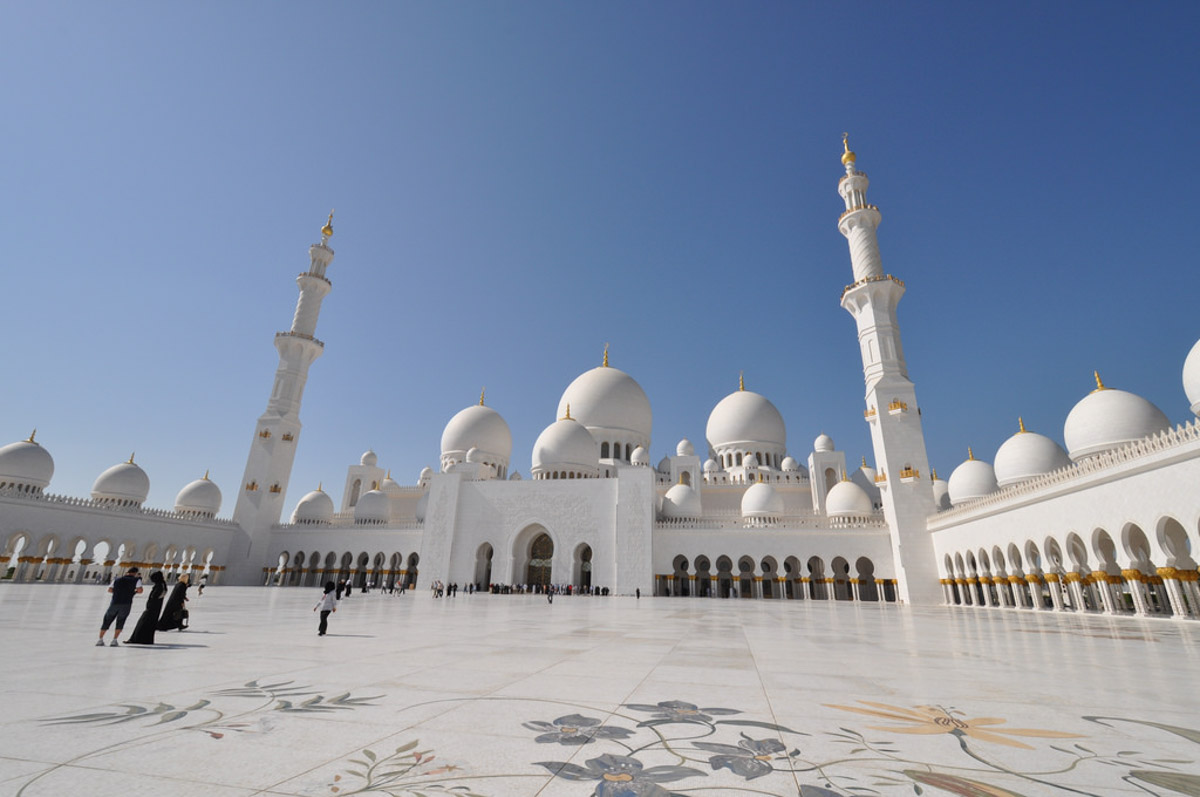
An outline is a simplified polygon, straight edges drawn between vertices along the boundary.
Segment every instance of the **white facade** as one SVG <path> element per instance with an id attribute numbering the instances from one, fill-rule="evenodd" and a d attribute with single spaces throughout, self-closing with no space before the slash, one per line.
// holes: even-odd
<path id="1" fill-rule="evenodd" d="M 996 467 L 972 454 L 943 482 L 930 471 L 915 386 L 908 376 L 897 313 L 905 283 L 884 271 L 876 230 L 883 216 L 865 200 L 869 183 L 846 145 L 838 190 L 846 206 L 836 226 L 847 239 L 852 279 L 840 301 L 856 324 L 864 374 L 864 421 L 870 430 L 875 464 L 848 471 L 846 455 L 823 433 L 807 451 L 788 451 L 785 421 L 768 398 L 745 388 L 744 381 L 713 408 L 706 429 L 706 452 L 684 439 L 651 468 L 653 414 L 650 402 L 634 377 L 609 364 L 609 356 L 565 386 L 556 415 L 531 447 L 531 479 L 521 479 L 512 463 L 512 436 L 501 414 L 481 400 L 456 413 L 449 407 L 440 452 L 412 486 L 398 485 L 371 450 L 345 469 L 340 511 L 322 489 L 310 492 L 285 519 L 282 504 L 299 440 L 301 403 L 309 368 L 324 349 L 315 334 L 322 301 L 330 292 L 332 216 L 310 254 L 291 328 L 274 339 L 280 358 L 267 408 L 255 426 L 243 481 L 237 486 L 232 520 L 218 519 L 223 493 L 205 477 L 183 487 L 173 512 L 142 508 L 150 478 L 131 458 L 100 474 L 90 500 L 49 495 L 54 460 L 33 438 L 0 449 L 0 565 L 8 564 L 13 580 L 55 582 L 107 578 L 115 568 L 133 563 L 177 573 L 200 569 L 237 583 L 312 586 L 336 577 L 377 584 L 563 585 L 614 592 L 725 598 L 884 600 L 1193 618 L 1200 615 L 1197 565 L 1191 554 L 1200 530 L 1200 426 L 1171 428 L 1158 408 L 1134 394 L 1097 385 L 1064 420 L 1065 449 L 1049 436 L 1021 428 L 995 453 Z M 1200 408 L 1200 357 L 1194 349 L 1183 369 L 1188 401 Z"/>

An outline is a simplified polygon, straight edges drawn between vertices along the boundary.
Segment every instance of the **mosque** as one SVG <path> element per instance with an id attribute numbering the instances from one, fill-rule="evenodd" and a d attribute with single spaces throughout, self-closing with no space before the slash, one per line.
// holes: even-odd
<path id="1" fill-rule="evenodd" d="M 510 427 L 485 399 L 454 414 L 444 428 L 437 470 L 425 467 L 414 486 L 398 484 L 370 450 L 347 470 L 339 506 L 321 487 L 303 496 L 285 519 L 284 500 L 301 431 L 300 405 L 309 369 L 325 347 L 315 334 L 332 260 L 332 215 L 309 250 L 310 267 L 297 277 L 300 295 L 290 329 L 275 334 L 279 363 L 268 405 L 256 424 L 231 518 L 219 518 L 224 494 L 207 476 L 182 487 L 171 511 L 144 507 L 150 478 L 132 458 L 100 473 L 88 498 L 50 494 L 54 460 L 33 436 L 0 448 L 0 574 L 15 582 L 74 583 L 104 579 L 128 565 L 207 576 L 210 583 L 311 586 L 336 577 L 363 584 L 554 584 L 706 599 L 885 601 L 1197 619 L 1200 615 L 1197 563 L 1191 555 L 1200 531 L 1200 427 L 1193 421 L 1174 427 L 1156 406 L 1138 395 L 1097 382 L 1064 419 L 1064 446 L 1022 424 L 987 463 L 973 453 L 944 481 L 928 465 L 916 390 L 908 374 L 896 311 L 906 285 L 883 269 L 876 234 L 881 210 L 867 202 L 868 179 L 845 144 L 838 192 L 846 204 L 837 226 L 848 242 L 853 277 L 840 302 L 856 323 L 864 371 L 864 421 L 870 429 L 875 465 L 849 463 L 830 437 L 818 436 L 802 459 L 789 454 L 784 419 L 769 399 L 741 385 L 712 408 L 701 453 L 685 438 L 652 466 L 652 407 L 636 380 L 604 359 L 564 388 L 556 417 L 534 441 L 527 479 L 514 466 Z M 1183 384 L 1194 413 L 1200 414 L 1200 342 L 1183 364 Z"/>

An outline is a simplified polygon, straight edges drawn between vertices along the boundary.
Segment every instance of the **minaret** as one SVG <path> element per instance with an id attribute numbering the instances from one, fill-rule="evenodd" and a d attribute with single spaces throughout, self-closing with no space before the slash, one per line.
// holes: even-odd
<path id="1" fill-rule="evenodd" d="M 900 598 L 916 604 L 937 604 L 943 601 L 927 519 L 935 510 L 920 414 L 913 383 L 909 380 L 897 320 L 897 305 L 905 291 L 904 283 L 883 271 L 876 232 L 882 217 L 877 207 L 866 202 L 868 176 L 856 169 L 856 155 L 848 148 L 848 136 L 843 136 L 845 173 L 837 188 L 846 205 L 837 226 L 848 241 L 855 282 L 844 289 L 840 303 L 856 320 L 864 371 L 866 408 L 864 414 L 871 432 L 882 504 L 890 530 Z"/>
<path id="2" fill-rule="evenodd" d="M 301 428 L 299 413 L 309 367 L 323 353 L 324 343 L 314 336 L 322 301 L 332 288 L 325 274 L 335 254 L 327 244 L 333 233 L 331 213 L 321 232 L 321 241 L 309 247 L 310 267 L 296 278 L 300 293 L 290 331 L 275 333 L 274 344 L 279 353 L 279 362 L 267 407 L 257 422 L 233 517 L 250 539 L 243 560 L 241 551 L 234 552 L 232 565 L 239 569 L 233 576 L 241 583 L 257 583 L 262 567 L 274 564 L 262 560 L 271 525 L 279 523 Z"/>

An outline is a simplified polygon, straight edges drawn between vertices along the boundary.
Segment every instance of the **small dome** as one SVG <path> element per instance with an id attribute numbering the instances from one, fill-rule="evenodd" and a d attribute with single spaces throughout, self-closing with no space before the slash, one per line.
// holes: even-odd
<path id="1" fill-rule="evenodd" d="M 789 456 L 784 458 L 781 464 L 781 470 L 785 472 L 796 472 L 800 470 L 800 465 L 793 457 Z"/>
<path id="2" fill-rule="evenodd" d="M 432 479 L 434 475 L 434 471 L 430 467 L 426 466 L 420 472 L 418 479 L 418 485 L 423 486 L 427 485 Z"/>
<path id="3" fill-rule="evenodd" d="M 969 459 L 958 466 L 952 473 L 947 484 L 948 494 L 952 504 L 956 505 L 991 494 L 998 489 L 994 467 L 986 462 L 974 459 L 973 454 L 969 454 Z"/>
<path id="4" fill-rule="evenodd" d="M 54 463 L 50 454 L 34 440 L 34 434 L 28 440 L 11 443 L 0 449 L 0 483 L 10 486 L 30 489 L 34 492 L 40 492 L 48 486 L 54 471 Z"/>
<path id="5" fill-rule="evenodd" d="M 381 492 L 390 497 L 397 495 L 403 492 L 403 488 L 392 478 L 389 472 L 381 484 L 379 488 Z"/>
<path id="6" fill-rule="evenodd" d="M 558 406 L 558 417 L 566 415 L 566 408 L 570 406 L 570 414 L 589 430 L 600 429 L 610 432 L 632 432 L 637 439 L 630 441 L 648 446 L 651 437 L 652 415 L 649 401 L 640 385 L 626 373 L 618 369 L 604 365 L 585 372 L 572 381 L 563 393 Z"/>
<path id="7" fill-rule="evenodd" d="M 676 448 L 676 452 L 678 456 L 692 456 L 696 453 L 693 444 L 687 439 L 685 438 L 680 440 Z"/>
<path id="8" fill-rule="evenodd" d="M 327 524 L 332 522 L 334 517 L 334 505 L 332 500 L 323 490 L 319 488 L 304 496 L 297 505 L 290 521 L 295 524 Z"/>
<path id="9" fill-rule="evenodd" d="M 720 472 L 720 467 L 714 459 L 710 458 L 703 463 L 703 472 L 708 473 Z"/>
<path id="10" fill-rule="evenodd" d="M 781 414 L 770 401 L 758 393 L 746 390 L 738 390 L 728 395 L 717 404 L 710 414 L 706 428 L 706 436 L 710 447 L 715 451 L 730 447 L 764 447 L 781 451 L 786 450 L 786 429 Z"/>
<path id="11" fill-rule="evenodd" d="M 510 481 L 521 481 L 524 479 L 519 472 L 514 470 L 509 476 L 508 479 Z"/>
<path id="12" fill-rule="evenodd" d="M 214 517 L 219 512 L 222 501 L 222 493 L 216 484 L 209 479 L 207 473 L 204 478 L 196 480 L 186 485 L 177 495 L 174 509 L 175 513 L 195 515 L 205 517 Z"/>
<path id="13" fill-rule="evenodd" d="M 758 482 L 747 489 L 743 495 L 741 503 L 741 513 L 744 518 L 759 518 L 778 517 L 783 514 L 784 506 L 783 498 L 778 493 L 772 485 L 766 482 Z"/>
<path id="14" fill-rule="evenodd" d="M 464 409 L 451 418 L 444 428 L 441 440 L 442 457 L 461 457 L 474 448 L 487 455 L 489 459 L 507 465 L 512 451 L 512 436 L 508 424 L 496 410 L 478 403 Z"/>
<path id="15" fill-rule="evenodd" d="M 149 478 L 142 468 L 133 462 L 133 456 L 130 460 L 113 466 L 104 471 L 96 480 L 91 491 L 91 498 L 98 502 L 115 504 L 125 506 L 131 505 L 140 506 L 146 499 L 150 486 Z"/>
<path id="16" fill-rule="evenodd" d="M 860 485 L 848 480 L 842 480 L 833 486 L 829 491 L 826 497 L 826 514 L 832 517 L 853 515 L 858 516 L 871 514 L 873 510 L 871 497 Z"/>
<path id="17" fill-rule="evenodd" d="M 754 454 L 748 454 L 744 457 L 743 466 L 748 469 L 754 469 L 759 467 L 758 461 Z"/>
<path id="18" fill-rule="evenodd" d="M 670 458 L 665 456 L 660 461 L 656 469 L 659 473 L 668 474 L 670 473 L 671 465 Z"/>
<path id="19" fill-rule="evenodd" d="M 1004 442 L 996 452 L 994 468 L 998 486 L 1002 487 L 1062 468 L 1071 464 L 1071 460 L 1063 449 L 1053 440 L 1043 435 L 1025 430 L 1023 420 L 1020 424 L 1020 431 Z"/>
<path id="20" fill-rule="evenodd" d="M 1195 414 L 1200 415 L 1200 341 L 1196 342 L 1185 359 L 1182 376 L 1185 393 L 1191 405 L 1191 411 Z"/>
<path id="21" fill-rule="evenodd" d="M 415 519 L 420 522 L 424 522 L 428 503 L 429 493 L 427 491 L 421 495 L 416 504 L 415 509 Z"/>
<path id="22" fill-rule="evenodd" d="M 466 454 L 465 461 L 469 463 L 479 463 L 483 461 L 483 458 L 479 448 L 475 447 L 471 447 Z"/>
<path id="23" fill-rule="evenodd" d="M 1064 427 L 1064 437 L 1071 460 L 1076 460 L 1119 447 L 1169 429 L 1171 425 L 1167 417 L 1154 404 L 1135 394 L 1105 387 L 1101 385 L 1075 405 L 1067 417 Z"/>
<path id="24" fill-rule="evenodd" d="M 690 486 L 681 483 L 673 486 L 669 489 L 663 498 L 661 511 L 664 517 L 674 519 L 693 519 L 701 516 L 701 500 L 699 494 Z"/>
<path id="25" fill-rule="evenodd" d="M 360 459 L 360 463 L 362 466 L 373 467 L 377 466 L 378 456 L 373 450 L 369 449 L 363 453 Z"/>
<path id="26" fill-rule="evenodd" d="M 936 477 L 935 471 L 932 487 L 935 506 L 938 511 L 943 511 L 950 508 L 952 504 L 950 500 L 948 483 L 944 480 Z"/>
<path id="27" fill-rule="evenodd" d="M 532 470 L 536 473 L 549 470 L 581 471 L 590 475 L 596 475 L 599 462 L 595 440 L 581 422 L 571 418 L 562 418 L 549 426 L 540 434 L 535 443 L 532 456 Z"/>
<path id="28" fill-rule="evenodd" d="M 823 453 L 831 452 L 835 451 L 834 442 L 831 437 L 822 432 L 815 440 L 813 446 L 814 452 Z"/>
<path id="29" fill-rule="evenodd" d="M 630 461 L 632 465 L 641 466 L 648 466 L 650 461 L 649 453 L 643 446 L 637 446 L 631 453 Z"/>
<path id="30" fill-rule="evenodd" d="M 354 509 L 354 519 L 356 524 L 380 524 L 387 523 L 390 519 L 390 501 L 387 495 L 379 489 L 373 489 L 361 495 Z"/>

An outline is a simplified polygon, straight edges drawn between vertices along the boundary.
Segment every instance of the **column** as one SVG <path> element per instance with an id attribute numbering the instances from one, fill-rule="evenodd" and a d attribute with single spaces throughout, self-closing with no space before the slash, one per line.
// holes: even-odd
<path id="1" fill-rule="evenodd" d="M 688 577 L 689 589 L 689 596 L 693 597 L 697 597 L 697 576 L 694 574 L 690 574 Z"/>
<path id="2" fill-rule="evenodd" d="M 719 587 L 719 576 L 715 575 L 710 575 L 710 590 L 709 595 L 710 599 L 715 599 L 718 597 Z"/>
<path id="3" fill-rule="evenodd" d="M 1092 578 L 1099 596 L 1102 607 L 1105 614 L 1113 615 L 1117 613 L 1114 599 L 1108 584 L 1108 574 L 1104 571 L 1093 571 Z"/>
<path id="4" fill-rule="evenodd" d="M 983 606 L 991 608 L 993 604 L 989 583 L 987 577 L 983 576 L 978 576 L 976 580 L 980 588 L 980 592 L 982 595 Z"/>
<path id="5" fill-rule="evenodd" d="M 1142 617 L 1149 617 L 1150 611 L 1148 597 L 1146 593 L 1143 573 L 1139 569 L 1122 569 L 1121 574 L 1128 585 L 1133 599 L 1135 615 Z"/>
<path id="6" fill-rule="evenodd" d="M 1179 572 L 1181 585 L 1186 597 L 1193 608 L 1193 616 L 1197 615 L 1196 607 L 1200 607 L 1200 571 L 1194 570 L 1180 570 Z"/>
<path id="7" fill-rule="evenodd" d="M 1180 572 L 1175 568 L 1157 568 L 1157 573 L 1162 579 L 1171 604 L 1171 612 L 1173 617 L 1177 619 L 1185 619 L 1191 616 L 1191 612 L 1183 598 L 1183 593 L 1180 583 Z"/>
<path id="8" fill-rule="evenodd" d="M 1064 578 L 1071 596 L 1073 609 L 1078 612 L 1086 612 L 1087 610 L 1082 587 L 1082 577 L 1080 573 L 1072 571 L 1065 574 Z"/>
<path id="9" fill-rule="evenodd" d="M 1026 581 L 1029 587 L 1032 609 L 1036 611 L 1041 611 L 1045 610 L 1042 584 L 1037 574 L 1026 574 Z"/>
<path id="10" fill-rule="evenodd" d="M 1052 610 L 1061 612 L 1065 610 L 1062 592 L 1062 586 L 1059 574 L 1055 573 L 1047 573 L 1044 575 L 1050 595 L 1052 603 Z"/>
<path id="11" fill-rule="evenodd" d="M 825 591 L 825 600 L 836 601 L 836 588 L 835 579 L 831 578 L 824 579 Z"/>

